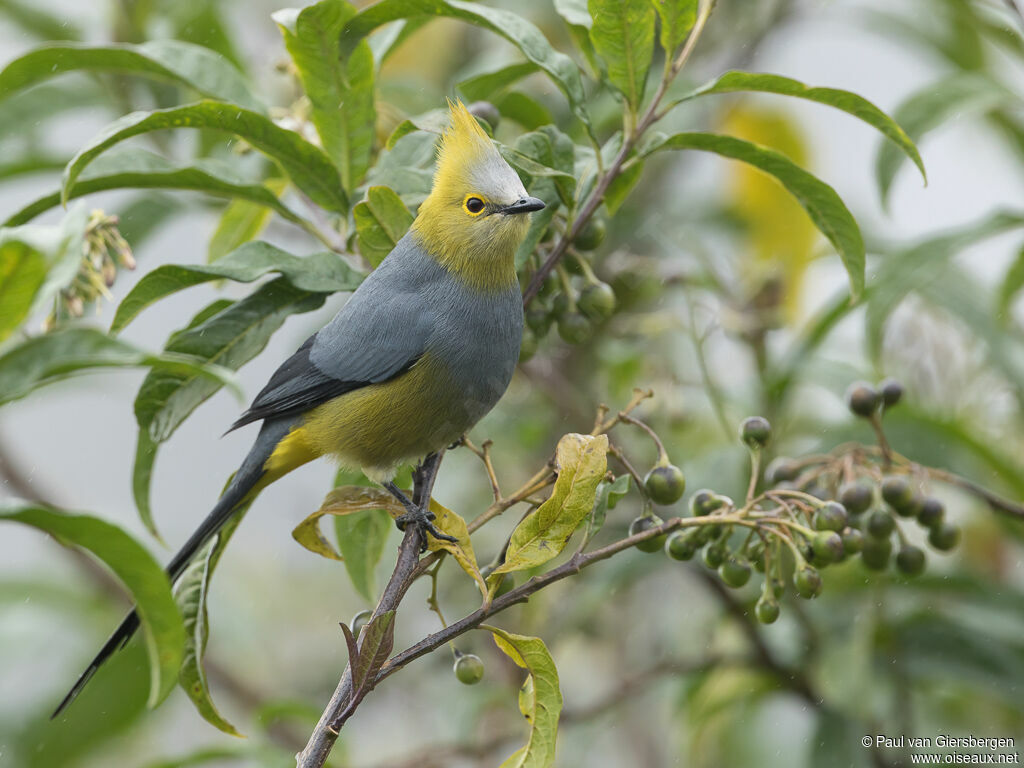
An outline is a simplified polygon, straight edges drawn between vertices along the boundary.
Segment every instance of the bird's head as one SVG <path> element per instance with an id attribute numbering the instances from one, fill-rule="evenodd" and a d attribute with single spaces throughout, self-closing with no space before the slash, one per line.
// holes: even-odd
<path id="1" fill-rule="evenodd" d="M 506 287 L 515 279 L 514 254 L 529 228 L 529 213 L 544 208 L 544 202 L 528 195 L 518 175 L 501 156 L 488 136 L 462 103 L 450 104 L 450 124 L 440 141 L 437 166 L 431 192 L 420 208 L 413 227 L 423 247 L 453 273 L 480 287 Z"/>

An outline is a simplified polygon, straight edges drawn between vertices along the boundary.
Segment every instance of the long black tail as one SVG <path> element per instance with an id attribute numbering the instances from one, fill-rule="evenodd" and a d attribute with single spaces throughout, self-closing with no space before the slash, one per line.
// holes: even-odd
<path id="1" fill-rule="evenodd" d="M 264 465 L 280 441 L 294 425 L 295 419 L 281 419 L 265 422 L 253 446 L 230 484 L 212 510 L 173 558 L 165 570 L 173 584 L 182 574 L 194 556 L 227 522 L 265 474 Z M 97 654 L 52 714 L 51 719 L 60 715 L 85 687 L 102 664 L 106 662 L 117 650 L 124 647 L 139 627 L 139 617 L 134 609 L 126 617 Z"/>

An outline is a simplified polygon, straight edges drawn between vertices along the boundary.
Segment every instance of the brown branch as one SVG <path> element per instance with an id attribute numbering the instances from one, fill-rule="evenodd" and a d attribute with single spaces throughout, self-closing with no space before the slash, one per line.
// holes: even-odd
<path id="1" fill-rule="evenodd" d="M 1020 519 L 1024 521 L 1024 505 L 1006 499 L 972 481 L 948 471 L 940 469 L 927 467 L 920 467 L 931 477 L 961 488 L 985 501 L 992 510 Z"/>

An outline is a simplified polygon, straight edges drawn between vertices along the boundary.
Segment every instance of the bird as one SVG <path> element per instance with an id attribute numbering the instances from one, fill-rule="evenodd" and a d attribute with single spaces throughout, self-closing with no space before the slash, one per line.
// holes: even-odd
<path id="1" fill-rule="evenodd" d="M 545 202 L 528 194 L 521 180 L 464 104 L 449 101 L 449 122 L 439 141 L 433 184 L 409 230 L 359 286 L 331 321 L 310 337 L 279 368 L 228 432 L 258 421 L 262 423 L 254 443 L 214 507 L 165 568 L 173 584 L 200 549 L 261 489 L 317 457 L 331 456 L 344 467 L 358 470 L 393 494 L 407 511 L 397 521 L 402 528 L 411 523 L 437 538 L 449 538 L 432 526 L 429 505 L 430 490 L 444 448 L 457 441 L 495 406 L 508 387 L 518 360 L 523 328 L 522 295 L 515 268 L 515 253 L 528 232 L 530 213 L 545 208 Z M 66 709 L 105 661 L 128 642 L 140 624 L 134 609 L 114 632 L 53 713 L 54 718 Z M 415 463 L 422 491 L 416 504 L 393 482 L 397 469 Z"/>

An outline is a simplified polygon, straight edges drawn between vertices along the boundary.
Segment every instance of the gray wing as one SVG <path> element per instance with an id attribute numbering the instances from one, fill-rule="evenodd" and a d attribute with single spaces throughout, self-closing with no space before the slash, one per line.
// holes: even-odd
<path id="1" fill-rule="evenodd" d="M 330 323 L 307 340 L 296 353 L 281 365 L 250 406 L 228 431 L 260 419 L 298 414 L 355 389 L 389 380 L 409 369 L 423 354 L 435 323 L 435 313 L 427 297 L 426 282 L 416 282 L 415 276 L 385 268 L 386 261 L 365 281 Z"/>

